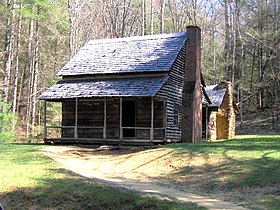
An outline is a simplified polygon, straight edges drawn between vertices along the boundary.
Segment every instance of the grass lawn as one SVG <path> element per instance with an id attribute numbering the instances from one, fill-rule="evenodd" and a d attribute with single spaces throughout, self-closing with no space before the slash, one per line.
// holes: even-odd
<path id="1" fill-rule="evenodd" d="M 200 179 L 201 184 L 197 185 L 201 192 L 214 195 L 219 193 L 221 195 L 229 195 L 228 198 L 235 196 L 238 202 L 244 203 L 244 206 L 255 209 L 280 209 L 280 135 L 249 135 L 245 136 L 236 136 L 235 139 L 222 142 L 204 142 L 193 144 L 184 143 L 167 145 L 168 148 L 174 149 L 174 155 L 183 158 L 190 158 L 201 157 L 209 161 L 209 165 L 205 164 L 200 170 L 198 167 L 189 167 L 181 168 L 179 172 L 170 176 L 174 180 L 185 179 L 185 185 L 191 185 L 191 177 L 197 176 L 204 174 Z M 218 160 L 216 164 L 210 164 L 213 159 Z"/>
<path id="2" fill-rule="evenodd" d="M 166 179 L 177 184 L 178 188 L 186 189 L 190 186 L 199 194 L 212 195 L 217 198 L 241 203 L 245 206 L 252 209 L 280 209 L 280 135 L 249 135 L 245 136 L 237 136 L 236 139 L 220 142 L 182 143 L 165 145 L 164 148 L 171 150 L 175 161 L 182 161 L 182 164 L 176 172 L 169 175 Z M 6 144 L 0 143 L 0 202 L 8 209 L 127 209 L 201 209 L 194 204 L 179 204 L 174 202 L 162 201 L 150 198 L 144 198 L 135 193 L 109 188 L 97 183 L 90 183 L 84 178 L 67 173 L 54 162 L 40 153 L 40 149 L 45 146 L 34 145 Z M 197 164 L 189 164 L 197 161 L 202 161 Z"/>
<path id="3" fill-rule="evenodd" d="M 102 184 L 89 182 L 81 177 L 76 176 L 66 172 L 51 160 L 40 153 L 40 149 L 44 146 L 36 145 L 27 145 L 0 143 L 0 202 L 6 210 L 11 209 L 97 209 L 128 209 L 133 209 L 137 210 L 146 209 L 150 210 L 155 209 L 203 209 L 192 203 L 187 204 L 183 204 L 167 201 L 158 200 L 154 198 L 142 197 L 138 194 L 127 191 L 114 189 L 100 185 Z"/>

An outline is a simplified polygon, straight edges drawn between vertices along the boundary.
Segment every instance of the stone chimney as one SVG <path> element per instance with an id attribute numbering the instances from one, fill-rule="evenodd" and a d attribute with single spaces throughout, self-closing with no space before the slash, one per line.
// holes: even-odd
<path id="1" fill-rule="evenodd" d="M 182 124 L 181 122 L 182 129 L 181 138 L 182 142 L 197 142 L 201 141 L 202 137 L 202 107 L 201 84 L 201 29 L 196 26 L 188 26 L 187 29 L 186 55 L 185 76 L 183 91 L 182 104 Z"/>

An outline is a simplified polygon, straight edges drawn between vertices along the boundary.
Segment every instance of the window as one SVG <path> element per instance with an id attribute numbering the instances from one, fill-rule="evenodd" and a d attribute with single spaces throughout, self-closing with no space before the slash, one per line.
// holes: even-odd
<path id="1" fill-rule="evenodd" d="M 179 126 L 179 105 L 178 104 L 174 104 L 173 107 L 173 125 L 180 127 Z"/>

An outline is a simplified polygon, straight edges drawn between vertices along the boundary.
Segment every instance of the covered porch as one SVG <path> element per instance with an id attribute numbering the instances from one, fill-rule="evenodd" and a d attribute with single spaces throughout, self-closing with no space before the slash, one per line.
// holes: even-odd
<path id="1" fill-rule="evenodd" d="M 157 94 L 168 78 L 167 76 L 152 76 L 150 77 L 144 77 L 104 78 L 76 80 L 69 79 L 60 81 L 42 93 L 39 99 L 44 100 L 45 105 L 44 138 L 46 143 L 54 142 L 63 143 L 123 143 L 127 142 L 131 143 L 164 142 L 166 139 L 166 98 L 160 98 Z M 47 104 L 52 102 L 61 103 L 61 114 L 60 112 L 61 121 L 54 125 L 50 125 L 47 121 Z M 57 135 L 49 135 L 54 132 Z"/>
<path id="2" fill-rule="evenodd" d="M 66 143 L 111 144 L 134 144 L 161 143 L 166 141 L 166 101 L 154 96 L 150 97 L 104 97 L 100 98 L 96 97 L 90 98 L 80 98 L 56 100 L 44 100 L 45 113 L 47 113 L 47 103 L 61 103 L 61 110 L 62 118 L 60 123 L 56 125 L 52 125 L 48 123 L 46 114 L 45 114 L 44 127 L 44 139 L 45 143 Z"/>

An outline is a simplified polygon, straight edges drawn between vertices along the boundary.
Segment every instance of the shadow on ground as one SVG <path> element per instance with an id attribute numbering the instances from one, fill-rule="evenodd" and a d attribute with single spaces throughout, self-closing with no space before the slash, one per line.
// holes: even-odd
<path id="1" fill-rule="evenodd" d="M 187 156 L 191 158 L 200 157 L 204 160 L 203 164 L 194 166 L 188 165 L 181 167 L 176 173 L 170 174 L 167 180 L 178 186 L 179 189 L 185 189 L 189 188 L 197 193 L 214 197 L 222 197 L 226 200 L 239 203 L 246 202 L 261 202 L 264 198 L 268 198 L 272 200 L 280 200 L 280 135 L 260 136 L 256 138 L 251 137 L 234 140 L 230 140 L 223 142 L 205 142 L 194 144 L 179 144 L 169 145 L 166 147 L 175 149 L 174 156 L 181 157 Z M 215 163 L 210 162 L 215 158 L 223 160 Z"/>
<path id="2" fill-rule="evenodd" d="M 70 171 L 63 169 L 59 169 L 54 172 L 59 173 L 67 174 L 67 177 L 62 179 L 49 179 L 46 177 L 39 180 L 38 179 L 39 185 L 33 188 L 16 188 L 9 192 L 5 193 L 0 193 L 0 202 L 5 209 L 81 209 L 94 209 L 98 210 L 119 209 L 125 209 L 142 210 L 146 209 L 150 210 L 161 209 L 169 209 L 176 205 L 169 201 L 162 201 L 151 198 L 144 198 L 133 192 L 122 189 L 118 189 L 112 188 L 104 184 L 97 182 L 90 181 Z M 195 204 L 188 204 L 188 209 L 205 209 L 200 207 Z"/>

